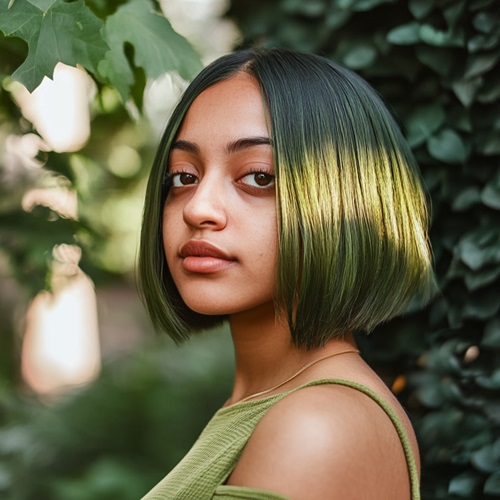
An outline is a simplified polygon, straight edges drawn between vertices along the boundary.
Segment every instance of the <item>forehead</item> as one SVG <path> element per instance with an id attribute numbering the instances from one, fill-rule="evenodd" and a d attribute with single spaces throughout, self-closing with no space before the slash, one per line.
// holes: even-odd
<path id="1" fill-rule="evenodd" d="M 268 132 L 262 95 L 258 84 L 255 79 L 245 73 L 239 73 L 227 79 L 214 85 L 205 90 L 193 101 L 186 114 L 177 135 L 177 139 L 194 141 L 209 136 L 213 142 L 220 138 L 229 141 L 249 136 L 269 136 Z"/>

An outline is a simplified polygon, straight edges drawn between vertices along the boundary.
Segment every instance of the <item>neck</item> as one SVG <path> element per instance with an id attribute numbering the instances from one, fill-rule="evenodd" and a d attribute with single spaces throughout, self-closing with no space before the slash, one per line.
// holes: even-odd
<path id="1" fill-rule="evenodd" d="M 296 347 L 291 341 L 289 328 L 286 321 L 276 317 L 274 308 L 271 303 L 265 310 L 261 309 L 236 315 L 230 317 L 230 325 L 234 344 L 236 365 L 234 386 L 232 394 L 227 404 L 233 404 L 251 395 L 273 387 L 283 382 L 307 364 L 322 357 L 335 355 L 335 353 L 356 348 L 352 335 L 330 341 L 325 346 L 308 350 Z"/>

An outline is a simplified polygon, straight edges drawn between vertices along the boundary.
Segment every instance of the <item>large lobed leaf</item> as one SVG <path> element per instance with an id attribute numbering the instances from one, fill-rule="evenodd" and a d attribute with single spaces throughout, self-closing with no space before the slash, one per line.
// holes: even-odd
<path id="1" fill-rule="evenodd" d="M 187 41 L 174 31 L 167 19 L 155 12 L 152 3 L 148 0 L 131 0 L 120 8 L 107 19 L 104 30 L 104 38 L 111 49 L 99 66 L 99 74 L 115 86 L 125 101 L 129 94 L 129 88 L 134 84 L 134 75 L 128 59 L 125 53 L 125 44 L 132 44 L 134 51 L 134 64 L 144 69 L 148 77 L 155 78 L 169 71 L 176 71 L 185 79 L 190 79 L 202 69 L 199 57 Z"/>
<path id="2" fill-rule="evenodd" d="M 131 0 L 123 5 L 103 22 L 88 8 L 83 0 L 71 2 L 60 0 L 0 0 L 0 30 L 8 37 L 19 37 L 28 44 L 28 56 L 21 66 L 11 76 L 24 84 L 30 93 L 40 84 L 45 76 L 52 78 L 55 65 L 59 62 L 72 66 L 80 65 L 105 82 L 117 88 L 123 100 L 127 99 L 135 82 L 134 65 L 142 68 L 148 78 L 155 78 L 169 71 L 177 71 L 184 79 L 191 79 L 201 68 L 200 58 L 186 40 L 175 32 L 166 18 L 157 13 L 149 0 Z M 133 51 L 133 62 L 129 60 L 125 51 L 126 44 L 131 44 Z"/>
<path id="3" fill-rule="evenodd" d="M 28 56 L 21 66 L 13 73 L 12 77 L 22 83 L 31 92 L 40 84 L 45 76 L 52 78 L 55 65 L 60 62 L 73 66 L 80 65 L 92 72 L 96 71 L 98 63 L 109 49 L 100 32 L 104 23 L 87 8 L 83 0 L 69 3 L 61 0 L 0 0 L 0 28 L 6 36 L 19 37 L 28 43 Z"/>

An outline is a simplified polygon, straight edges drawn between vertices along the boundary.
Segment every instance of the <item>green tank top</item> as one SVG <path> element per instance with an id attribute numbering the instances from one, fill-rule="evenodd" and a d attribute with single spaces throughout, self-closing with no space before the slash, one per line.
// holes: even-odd
<path id="1" fill-rule="evenodd" d="M 259 421 L 273 405 L 291 393 L 306 387 L 324 384 L 335 384 L 349 387 L 365 394 L 374 400 L 386 413 L 396 428 L 404 450 L 409 474 L 412 500 L 420 500 L 419 479 L 415 458 L 403 424 L 391 406 L 377 394 L 366 386 L 350 381 L 339 379 L 320 379 L 301 386 L 289 391 L 257 400 L 244 402 L 220 409 L 209 422 L 191 449 L 184 458 L 166 477 L 144 496 L 142 500 L 233 500 L 237 499 L 256 500 L 290 500 L 282 495 L 246 487 L 232 486 L 224 484 L 235 466 L 243 449 Z"/>

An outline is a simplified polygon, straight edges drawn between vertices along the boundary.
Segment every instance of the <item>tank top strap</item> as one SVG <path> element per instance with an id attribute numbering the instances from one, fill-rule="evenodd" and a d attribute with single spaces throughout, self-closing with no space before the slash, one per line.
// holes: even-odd
<path id="1" fill-rule="evenodd" d="M 284 394 L 285 395 L 292 393 L 307 387 L 330 384 L 344 386 L 358 391 L 369 397 L 378 404 L 391 420 L 398 434 L 404 451 L 410 480 L 411 496 L 411 500 L 420 500 L 420 489 L 418 471 L 415 457 L 411 446 L 410 441 L 403 423 L 392 406 L 374 391 L 366 386 L 362 384 L 353 381 L 342 379 L 319 379 L 302 385 Z"/>

